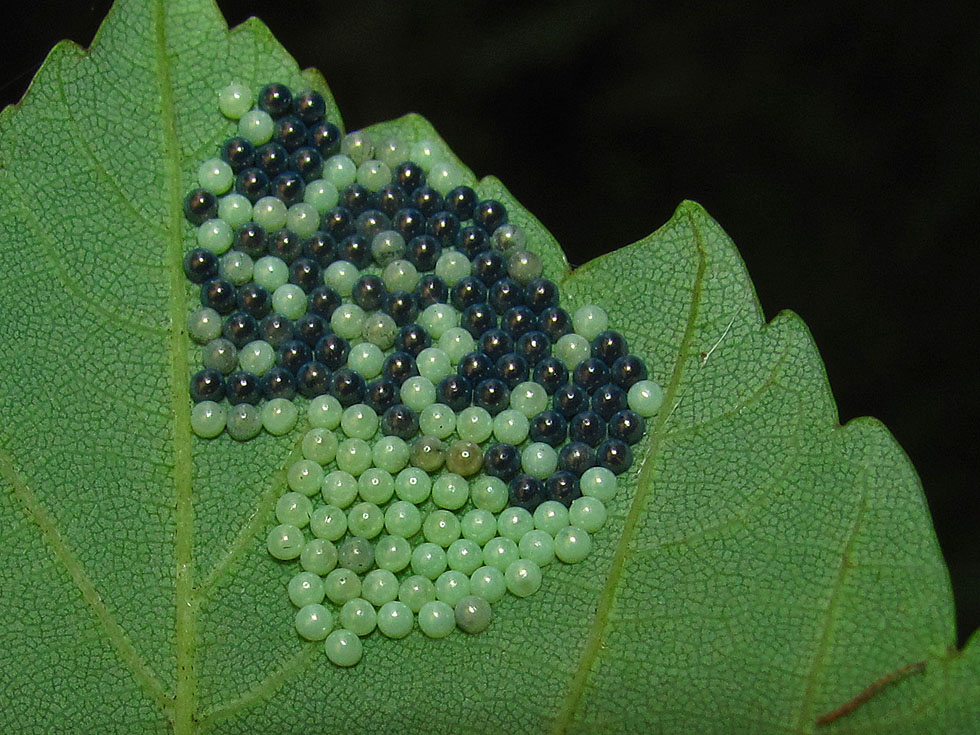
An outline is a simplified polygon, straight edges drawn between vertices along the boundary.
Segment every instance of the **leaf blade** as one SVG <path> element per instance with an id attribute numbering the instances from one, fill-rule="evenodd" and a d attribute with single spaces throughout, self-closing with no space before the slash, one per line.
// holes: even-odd
<path id="1" fill-rule="evenodd" d="M 802 321 L 784 314 L 766 326 L 744 266 L 726 235 L 696 205 L 686 204 L 658 234 L 569 273 L 563 253 L 545 229 L 491 176 L 478 183 L 480 194 L 500 198 L 529 232 L 551 278 L 562 279 L 566 303 L 601 302 L 670 390 L 646 467 L 631 472 L 593 557 L 581 566 L 548 568 L 544 588 L 532 601 L 506 600 L 488 634 L 437 641 L 368 639 L 364 663 L 349 672 L 332 668 L 293 635 L 282 590 L 290 571 L 265 555 L 260 533 L 295 437 L 262 437 L 245 447 L 226 441 L 187 443 L 187 356 L 180 315 L 195 298 L 180 274 L 180 254 L 189 233 L 177 206 L 200 160 L 234 127 L 215 113 L 213 90 L 235 74 L 256 85 L 275 78 L 296 86 L 323 83 L 315 71 L 302 72 L 258 20 L 228 31 L 211 2 L 124 0 L 116 4 L 88 53 L 66 44 L 55 48 L 20 109 L 0 115 L 0 267 L 12 277 L 0 285 L 3 303 L 25 303 L 41 329 L 3 315 L 0 380 L 2 517 L 32 564 L 3 551 L 4 620 L 16 620 L 0 637 L 12 655 L 0 670 L 0 684 L 15 697 L 0 719 L 10 730 L 62 726 L 69 714 L 108 727 L 124 718 L 128 732 L 158 732 L 231 732 L 309 728 L 356 714 L 358 731 L 389 730 L 392 716 L 402 714 L 404 732 L 600 731 L 612 725 L 658 730 L 811 732 L 815 718 L 915 656 L 930 656 L 925 674 L 894 685 L 835 728 L 967 732 L 977 713 L 977 646 L 949 655 L 952 630 L 948 582 L 914 470 L 882 426 L 864 419 L 841 429 L 818 355 Z M 413 139 L 437 135 L 423 118 L 409 117 L 377 127 Z M 122 110 L 142 110 L 142 121 L 161 133 L 112 128 Z M 894 527 L 910 543 L 892 566 L 882 561 Z M 29 389 L 36 383 L 54 387 L 59 404 Z M 814 567 L 801 567 L 791 552 L 810 554 Z M 60 620 L 64 634 L 51 639 L 48 620 Z M 799 495 L 804 481 L 826 495 Z M 869 611 L 888 625 L 868 630 Z M 52 141 L 40 162 L 34 154 L 42 140 Z M 129 290 L 124 276 L 149 288 Z"/>

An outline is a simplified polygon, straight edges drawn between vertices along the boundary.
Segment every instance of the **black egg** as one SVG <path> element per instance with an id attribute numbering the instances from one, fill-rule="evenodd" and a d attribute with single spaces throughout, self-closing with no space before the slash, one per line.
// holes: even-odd
<path id="1" fill-rule="evenodd" d="M 302 201 L 305 193 L 305 183 L 303 177 L 297 171 L 283 171 L 273 179 L 270 184 L 270 193 L 282 201 L 288 207 L 289 207 Z"/>
<path id="2" fill-rule="evenodd" d="M 304 257 L 309 258 L 318 264 L 321 268 L 325 268 L 333 262 L 336 258 L 337 249 L 336 242 L 330 234 L 321 230 L 317 230 L 310 237 L 303 241 L 302 250 Z"/>
<path id="3" fill-rule="evenodd" d="M 292 372 L 280 367 L 273 367 L 264 374 L 260 380 L 260 389 L 262 394 L 266 399 L 271 400 L 277 398 L 292 399 L 296 393 L 296 381 L 295 376 Z"/>
<path id="4" fill-rule="evenodd" d="M 273 348 L 277 349 L 290 340 L 294 339 L 294 329 L 292 321 L 283 315 L 278 313 L 273 312 L 266 315 L 261 321 L 259 325 L 259 334 L 262 339 L 270 344 Z"/>
<path id="5" fill-rule="evenodd" d="M 384 212 L 377 208 L 374 196 L 372 193 L 371 207 L 362 211 L 357 217 L 355 223 L 358 234 L 366 237 L 369 241 L 373 241 L 376 236 L 382 232 L 392 230 L 391 220 Z"/>
<path id="6" fill-rule="evenodd" d="M 245 371 L 238 371 L 229 375 L 226 380 L 226 396 L 230 404 L 235 405 L 242 403 L 257 404 L 262 396 L 259 379 L 255 374 Z"/>
<path id="7" fill-rule="evenodd" d="M 500 252 L 495 250 L 485 250 L 472 257 L 472 274 L 484 281 L 487 286 L 491 286 L 507 274 L 506 261 Z"/>
<path id="8" fill-rule="evenodd" d="M 622 440 L 614 439 L 608 439 L 596 448 L 596 464 L 609 470 L 618 475 L 626 471 L 632 465 L 633 454 L 629 445 Z"/>
<path id="9" fill-rule="evenodd" d="M 352 301 L 367 312 L 379 310 L 384 302 L 387 291 L 383 280 L 378 275 L 368 274 L 360 277 L 354 285 L 352 291 Z"/>
<path id="10" fill-rule="evenodd" d="M 614 414 L 627 408 L 628 407 L 626 391 L 614 384 L 608 383 L 601 386 L 594 391 L 591 398 L 591 406 L 593 411 L 600 415 L 603 419 L 608 421 Z"/>
<path id="11" fill-rule="evenodd" d="M 523 304 L 525 295 L 523 286 L 515 280 L 508 277 L 504 277 L 495 282 L 489 289 L 489 296 L 488 301 L 498 313 L 503 314 L 512 308 Z"/>
<path id="12" fill-rule="evenodd" d="M 289 163 L 289 152 L 280 144 L 271 140 L 255 149 L 255 166 L 262 169 L 271 180 L 290 168 Z"/>
<path id="13" fill-rule="evenodd" d="M 510 390 L 504 382 L 497 378 L 488 378 L 475 385 L 473 396 L 473 404 L 487 410 L 493 417 L 509 406 Z"/>
<path id="14" fill-rule="evenodd" d="M 221 334 L 239 349 L 248 343 L 258 338 L 258 324 L 254 316 L 244 312 L 234 312 L 224 320 Z"/>
<path id="15" fill-rule="evenodd" d="M 563 362 L 556 358 L 552 357 L 545 357 L 538 362 L 534 367 L 532 375 L 533 380 L 543 386 L 548 394 L 552 395 L 563 385 L 567 383 L 568 379 L 568 372 Z"/>
<path id="16" fill-rule="evenodd" d="M 522 334 L 515 342 L 515 352 L 525 358 L 530 366 L 534 367 L 543 359 L 550 356 L 551 352 L 551 343 L 546 334 L 539 330 L 531 330 Z"/>
<path id="17" fill-rule="evenodd" d="M 545 443 L 556 448 L 562 444 L 568 435 L 568 424 L 565 418 L 555 411 L 551 410 L 544 410 L 533 417 L 529 424 L 529 435 L 532 441 Z"/>
<path id="18" fill-rule="evenodd" d="M 264 228 L 254 222 L 247 222 L 236 230 L 233 242 L 233 248 L 247 254 L 254 259 L 258 259 L 267 253 L 267 234 Z"/>
<path id="19" fill-rule="evenodd" d="M 500 328 L 509 333 L 516 340 L 525 333 L 539 329 L 539 322 L 538 318 L 530 308 L 526 306 L 520 305 L 511 308 L 505 312 L 500 321 Z"/>
<path id="20" fill-rule="evenodd" d="M 349 185 L 340 191 L 339 204 L 349 210 L 355 218 L 366 210 L 374 208 L 374 197 L 371 191 L 359 183 L 354 182 Z"/>
<path id="21" fill-rule="evenodd" d="M 382 311 L 392 317 L 396 325 L 403 326 L 412 323 L 419 313 L 418 301 L 414 294 L 403 290 L 387 292 L 382 307 Z"/>
<path id="22" fill-rule="evenodd" d="M 585 389 L 587 393 L 592 393 L 602 385 L 609 381 L 609 368 L 604 362 L 596 358 L 589 357 L 577 364 L 572 372 L 572 379 L 574 383 Z"/>
<path id="23" fill-rule="evenodd" d="M 468 379 L 473 386 L 488 378 L 495 377 L 494 361 L 485 353 L 480 351 L 474 351 L 463 356 L 457 367 L 457 373 Z"/>
<path id="24" fill-rule="evenodd" d="M 514 343 L 510 335 L 503 330 L 494 328 L 487 330 L 481 335 L 477 341 L 480 351 L 485 353 L 495 362 L 505 354 L 512 352 Z"/>
<path id="25" fill-rule="evenodd" d="M 204 369 L 195 374 L 190 380 L 190 395 L 193 401 L 197 403 L 207 400 L 214 401 L 219 401 L 225 396 L 225 380 L 219 371 L 212 369 Z"/>
<path id="26" fill-rule="evenodd" d="M 364 378 L 356 371 L 346 368 L 342 368 L 334 372 L 330 381 L 329 392 L 342 406 L 347 407 L 362 402 L 366 392 L 366 386 Z"/>
<path id="27" fill-rule="evenodd" d="M 306 343 L 301 340 L 294 338 L 283 343 L 279 348 L 277 352 L 277 364 L 295 375 L 301 366 L 313 359 L 313 354 L 311 348 Z"/>
<path id="28" fill-rule="evenodd" d="M 370 246 L 370 240 L 365 236 L 358 234 L 353 234 L 345 237 L 340 240 L 337 247 L 337 259 L 347 261 L 351 263 L 360 270 L 367 268 L 371 263 L 372 256 Z"/>
<path id="29" fill-rule="evenodd" d="M 217 276 L 219 264 L 217 256 L 212 251 L 202 248 L 196 248 L 186 254 L 183 261 L 183 267 L 185 275 L 192 283 L 199 284 Z"/>
<path id="30" fill-rule="evenodd" d="M 473 389 L 468 379 L 457 374 L 451 374 L 442 378 L 437 386 L 437 401 L 448 406 L 455 412 L 460 412 L 471 404 Z"/>
<path id="31" fill-rule="evenodd" d="M 519 473 L 521 466 L 521 458 L 520 451 L 511 444 L 497 443 L 489 447 L 484 454 L 484 460 L 483 471 L 488 475 L 499 478 L 505 482 L 509 482 Z"/>
<path id="32" fill-rule="evenodd" d="M 268 241 L 268 250 L 269 254 L 282 260 L 289 266 L 302 254 L 302 240 L 294 231 L 283 228 L 272 234 Z"/>
<path id="33" fill-rule="evenodd" d="M 344 207 L 337 206 L 328 210 L 323 216 L 321 222 L 321 229 L 329 234 L 336 242 L 354 233 L 354 216 Z"/>
<path id="34" fill-rule="evenodd" d="M 249 167 L 242 170 L 237 174 L 235 182 L 235 191 L 245 197 L 254 204 L 259 199 L 269 194 L 270 189 L 269 185 L 270 181 L 266 173 L 259 168 L 255 167 Z"/>
<path id="35" fill-rule="evenodd" d="M 313 90 L 308 90 L 299 93 L 292 99 L 292 112 L 298 117 L 307 125 L 312 125 L 321 121 L 325 118 L 326 112 L 326 104 L 325 100 L 321 94 Z"/>
<path id="36" fill-rule="evenodd" d="M 241 170 L 255 165 L 255 145 L 249 140 L 242 137 L 232 137 L 224 142 L 220 149 L 220 158 L 229 164 L 234 174 L 238 174 Z"/>
<path id="37" fill-rule="evenodd" d="M 190 192 L 186 197 L 184 201 L 184 214 L 188 221 L 195 225 L 200 225 L 205 221 L 216 217 L 218 204 L 217 199 L 213 193 L 206 189 L 199 188 Z"/>
<path id="38" fill-rule="evenodd" d="M 322 280 L 322 271 L 319 265 L 314 260 L 303 257 L 299 257 L 290 265 L 289 274 L 289 282 L 300 287 L 304 292 L 308 293 L 314 290 Z"/>
<path id="39" fill-rule="evenodd" d="M 476 225 L 468 225 L 460 229 L 455 240 L 456 248 L 464 253 L 467 257 L 472 259 L 482 252 L 489 250 L 492 246 L 492 242 L 490 236 L 483 228 Z"/>
<path id="40" fill-rule="evenodd" d="M 566 383 L 560 387 L 553 395 L 553 408 L 559 413 L 567 419 L 571 419 L 575 414 L 587 409 L 589 405 L 589 397 L 585 390 L 579 385 L 572 383 Z"/>
<path id="41" fill-rule="evenodd" d="M 596 451 L 582 442 L 568 442 L 559 452 L 558 465 L 561 470 L 569 472 L 579 477 L 587 470 L 596 465 Z"/>
<path id="42" fill-rule="evenodd" d="M 394 182 L 398 184 L 407 194 L 411 194 L 415 189 L 425 184 L 426 178 L 424 170 L 418 164 L 406 161 L 396 167 L 393 173 Z"/>
<path id="43" fill-rule="evenodd" d="M 539 324 L 538 328 L 546 334 L 553 343 L 557 342 L 560 337 L 572 332 L 572 321 L 570 315 L 563 309 L 559 307 L 549 307 L 540 313 L 539 318 Z"/>
<path id="44" fill-rule="evenodd" d="M 226 315 L 232 312 L 237 304 L 237 296 L 235 287 L 229 282 L 221 278 L 211 278 L 203 283 L 201 289 L 201 305 L 212 308 L 220 314 Z"/>
<path id="45" fill-rule="evenodd" d="M 390 353 L 383 362 L 382 373 L 383 377 L 393 381 L 400 386 L 409 378 L 418 375 L 418 369 L 414 358 L 410 353 L 399 351 Z"/>
<path id="46" fill-rule="evenodd" d="M 602 360 L 607 366 L 611 366 L 615 360 L 628 354 L 628 345 L 625 337 L 616 331 L 610 330 L 605 330 L 597 335 L 591 342 L 591 356 Z"/>
<path id="47" fill-rule="evenodd" d="M 454 246 L 460 227 L 460 222 L 458 217 L 450 211 L 441 211 L 435 213 L 427 219 L 426 226 L 426 233 L 435 238 L 442 248 L 450 248 Z"/>
<path id="48" fill-rule="evenodd" d="M 568 423 L 568 433 L 570 441 L 584 443 L 594 448 L 606 438 L 606 423 L 598 413 L 588 410 L 584 410 L 573 416 Z"/>
<path id="49" fill-rule="evenodd" d="M 293 115 L 286 115 L 275 121 L 273 132 L 273 140 L 279 143 L 285 147 L 287 151 L 292 152 L 304 144 L 307 140 L 308 130 L 305 124 L 297 117 Z"/>
<path id="50" fill-rule="evenodd" d="M 307 144 L 316 150 L 325 158 L 339 153 L 341 136 L 339 128 L 335 124 L 328 122 L 314 124 L 308 128 Z"/>
<path id="51" fill-rule="evenodd" d="M 553 473 L 545 482 L 545 489 L 547 500 L 554 500 L 561 503 L 567 507 L 569 507 L 573 501 L 582 495 L 580 487 L 579 477 L 570 472 L 560 470 Z"/>
<path id="52" fill-rule="evenodd" d="M 391 220 L 384 212 L 376 208 L 374 195 L 372 193 L 371 198 L 371 207 L 362 211 L 356 216 L 355 225 L 358 234 L 364 236 L 370 241 L 381 232 L 391 230 Z"/>
<path id="53" fill-rule="evenodd" d="M 326 336 L 329 330 L 326 321 L 320 316 L 314 313 L 308 312 L 294 321 L 294 327 L 296 338 L 304 342 L 312 348 L 319 343 L 322 338 Z"/>
<path id="54" fill-rule="evenodd" d="M 624 409 L 614 414 L 608 421 L 609 438 L 618 439 L 632 445 L 638 443 L 643 437 L 646 423 L 644 418 L 632 410 Z"/>
<path id="55" fill-rule="evenodd" d="M 335 334 L 327 334 L 318 340 L 314 349 L 314 356 L 317 361 L 325 365 L 332 370 L 338 370 L 345 365 L 350 350 L 350 346 L 347 340 Z"/>
<path id="56" fill-rule="evenodd" d="M 647 379 L 648 375 L 646 366 L 642 359 L 634 355 L 626 355 L 617 359 L 613 364 L 610 372 L 610 376 L 613 382 L 625 390 L 627 390 L 638 381 Z"/>
<path id="57" fill-rule="evenodd" d="M 474 339 L 478 339 L 486 332 L 497 328 L 497 315 L 494 309 L 486 302 L 479 302 L 471 305 L 464 309 L 460 318 L 460 326 L 468 331 Z"/>
<path id="58" fill-rule="evenodd" d="M 418 235 L 407 242 L 405 258 L 415 266 L 420 272 L 429 271 L 435 268 L 437 260 L 442 253 L 442 248 L 438 241 L 432 235 Z"/>
<path id="59" fill-rule="evenodd" d="M 257 103 L 259 108 L 266 112 L 273 118 L 278 118 L 290 111 L 293 101 L 293 97 L 289 88 L 285 85 L 281 83 L 271 83 L 262 87 L 258 95 Z"/>
<path id="60" fill-rule="evenodd" d="M 338 292 L 329 286 L 321 285 L 309 292 L 308 299 L 308 310 L 320 316 L 326 320 L 330 319 L 333 313 L 341 304 L 342 300 Z"/>
<path id="61" fill-rule="evenodd" d="M 432 341 L 430 336 L 424 328 L 415 323 L 410 323 L 401 327 L 395 339 L 394 346 L 394 350 L 405 352 L 416 358 L 422 350 L 432 346 Z"/>
<path id="62" fill-rule="evenodd" d="M 476 193 L 471 187 L 463 185 L 450 190 L 445 197 L 445 209 L 455 214 L 461 221 L 471 219 L 473 214 L 473 210 L 478 200 Z"/>
<path id="63" fill-rule="evenodd" d="M 414 410 L 403 404 L 396 403 L 385 410 L 381 418 L 380 424 L 382 432 L 386 435 L 396 436 L 407 441 L 417 434 L 419 429 L 418 416 Z"/>
<path id="64" fill-rule="evenodd" d="M 395 382 L 384 378 L 379 378 L 368 384 L 366 390 L 364 402 L 378 414 L 382 414 L 399 400 L 400 393 L 399 388 Z"/>
<path id="65" fill-rule="evenodd" d="M 529 373 L 528 363 L 523 357 L 515 353 L 507 353 L 498 358 L 495 364 L 496 375 L 511 389 L 517 386 L 518 384 L 527 380 Z"/>
<path id="66" fill-rule="evenodd" d="M 402 236 L 407 242 L 417 236 L 424 234 L 426 226 L 426 221 L 424 216 L 419 210 L 412 207 L 404 207 L 395 212 L 391 219 L 391 228 Z"/>
<path id="67" fill-rule="evenodd" d="M 404 207 L 406 200 L 406 193 L 398 185 L 389 183 L 382 186 L 376 193 L 376 206 L 381 211 L 389 218 L 393 218 L 398 210 Z"/>
<path id="68" fill-rule="evenodd" d="M 313 398 L 327 393 L 331 386 L 331 371 L 324 365 L 316 361 L 309 361 L 300 367 L 296 375 L 297 389 L 300 394 L 307 398 Z"/>
<path id="69" fill-rule="evenodd" d="M 532 512 L 546 499 L 545 483 L 529 474 L 518 474 L 509 483 L 509 504 L 513 507 L 520 507 Z"/>
<path id="70" fill-rule="evenodd" d="M 444 209 L 443 202 L 443 198 L 439 192 L 435 189 L 426 185 L 422 185 L 414 189 L 410 194 L 408 200 L 410 205 L 421 211 L 424 216 L 428 217 L 435 213 Z"/>
<path id="71" fill-rule="evenodd" d="M 420 309 L 424 310 L 427 307 L 436 303 L 447 303 L 449 296 L 449 289 L 446 283 L 437 275 L 431 273 L 425 275 L 420 278 L 416 286 L 415 293 Z"/>
<path id="72" fill-rule="evenodd" d="M 458 281 L 451 289 L 450 303 L 459 311 L 463 311 L 468 307 L 474 304 L 484 302 L 487 295 L 487 288 L 483 281 L 473 276 L 466 276 Z"/>
<path id="73" fill-rule="evenodd" d="M 240 310 L 259 320 L 265 318 L 271 312 L 271 295 L 266 289 L 253 282 L 243 285 L 237 289 L 237 303 Z M 261 328 L 259 331 L 261 335 Z"/>
<path id="74" fill-rule="evenodd" d="M 559 302 L 559 294 L 557 286 L 553 281 L 545 278 L 537 278 L 530 281 L 525 288 L 525 302 L 536 314 L 540 314 L 546 309 L 556 307 Z"/>
<path id="75" fill-rule="evenodd" d="M 483 227 L 487 232 L 492 233 L 500 225 L 508 221 L 508 215 L 505 206 L 497 200 L 489 199 L 477 203 L 474 208 L 472 216 L 474 223 Z"/>

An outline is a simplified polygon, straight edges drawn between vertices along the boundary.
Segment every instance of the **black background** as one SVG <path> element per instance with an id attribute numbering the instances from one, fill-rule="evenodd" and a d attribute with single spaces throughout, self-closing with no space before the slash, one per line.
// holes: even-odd
<path id="1" fill-rule="evenodd" d="M 557 236 L 574 264 L 645 236 L 666 221 L 681 198 L 702 203 L 735 240 L 748 266 L 767 316 L 791 308 L 806 320 L 822 353 L 842 420 L 873 414 L 890 428 L 918 468 L 953 579 L 961 641 L 980 624 L 980 503 L 977 498 L 978 374 L 976 359 L 978 182 L 980 167 L 980 17 L 976 5 L 796 4 L 788 8 L 720 2 L 641 10 L 631 2 L 585 0 L 532 4 L 436 2 L 227 2 L 220 5 L 232 25 L 253 14 L 261 17 L 301 64 L 323 70 L 350 130 L 413 110 L 426 116 L 460 157 L 480 176 L 493 172 Z M 87 46 L 110 3 L 42 2 L 17 10 L 0 31 L 2 105 L 18 100 L 49 47 L 66 36 Z"/>

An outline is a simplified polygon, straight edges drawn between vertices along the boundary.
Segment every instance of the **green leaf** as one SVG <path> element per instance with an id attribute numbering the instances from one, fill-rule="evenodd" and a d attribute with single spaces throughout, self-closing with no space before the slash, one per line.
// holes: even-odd
<path id="1" fill-rule="evenodd" d="M 230 31 L 208 0 L 118 0 L 88 53 L 66 42 L 54 48 L 21 104 L 0 114 L 0 514 L 4 544 L 0 566 L 1 731 L 166 733 L 319 732 L 338 727 L 350 732 L 814 732 L 817 720 L 883 677 L 922 660 L 926 664 L 880 688 L 826 731 L 970 733 L 980 720 L 980 656 L 976 642 L 956 652 L 950 586 L 916 474 L 885 428 L 868 418 L 840 427 L 822 365 L 804 324 L 786 312 L 766 325 L 743 265 L 727 236 L 697 205 L 686 202 L 656 234 L 571 272 L 555 240 L 492 178 L 481 180 L 479 192 L 500 198 L 524 226 L 568 304 L 601 303 L 668 391 L 665 409 L 651 427 L 588 561 L 547 567 L 544 588 L 532 598 L 501 601 L 491 630 L 475 637 L 366 639 L 364 660 L 350 671 L 329 666 L 319 645 L 297 640 L 283 587 L 291 569 L 270 559 L 262 543 L 295 437 L 197 441 L 189 433 L 187 379 L 194 362 L 182 324 L 196 297 L 182 277 L 181 256 L 191 232 L 180 211 L 197 166 L 234 127 L 216 112 L 215 90 L 234 77 L 256 86 L 273 79 L 327 91 L 317 72 L 303 72 L 257 20 Z M 412 115 L 380 126 L 412 140 L 436 136 L 424 119 Z"/>

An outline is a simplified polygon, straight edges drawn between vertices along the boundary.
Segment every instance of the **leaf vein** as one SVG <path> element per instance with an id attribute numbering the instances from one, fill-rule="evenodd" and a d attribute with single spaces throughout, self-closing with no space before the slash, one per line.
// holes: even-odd
<path id="1" fill-rule="evenodd" d="M 867 462 L 863 459 L 861 475 L 861 495 L 854 518 L 842 550 L 836 577 L 830 589 L 830 595 L 819 624 L 818 639 L 809 671 L 805 679 L 806 685 L 801 702 L 796 728 L 800 732 L 809 732 L 815 718 L 814 713 L 819 680 L 827 663 L 836 614 L 842 600 L 844 585 L 852 566 L 850 561 L 854 551 L 858 534 L 862 527 L 868 504 L 869 486 L 867 475 Z"/>
<path id="2" fill-rule="evenodd" d="M 302 458 L 300 439 L 265 491 L 261 493 L 248 520 L 234 540 L 198 587 L 196 593 L 199 599 L 206 597 L 213 589 L 216 584 L 232 565 L 245 551 L 265 524 L 267 518 L 286 483 L 286 468 L 298 459 Z"/>
<path id="3" fill-rule="evenodd" d="M 170 700 L 162 685 L 150 669 L 104 602 L 101 595 L 86 573 L 82 565 L 58 530 L 56 522 L 43 506 L 38 498 L 15 467 L 12 456 L 0 448 L 0 474 L 11 487 L 14 494 L 22 504 L 26 514 L 32 520 L 52 549 L 57 559 L 67 572 L 101 625 L 110 644 L 117 652 L 140 686 L 156 704 L 165 710 L 170 706 Z"/>
<path id="4" fill-rule="evenodd" d="M 201 719 L 201 729 L 206 729 L 243 711 L 269 698 L 290 680 L 300 673 L 312 660 L 315 654 L 321 651 L 321 647 L 315 644 L 309 644 L 304 646 L 280 668 L 238 697 L 216 708 Z"/>
<path id="5" fill-rule="evenodd" d="M 71 279 L 56 255 L 54 244 L 33 213 L 27 205 L 25 196 L 7 176 L 5 191 L 16 200 L 17 208 L 25 217 L 28 225 L 41 246 L 41 251 L 58 280 L 77 304 L 84 305 L 111 325 L 136 333 L 159 337 L 168 331 L 160 327 L 143 324 L 122 315 L 108 308 L 104 304 L 94 300 Z"/>
<path id="6" fill-rule="evenodd" d="M 151 229 L 159 233 L 163 232 L 162 225 L 137 208 L 125 194 L 104 163 L 98 159 L 88 142 L 88 136 L 84 134 L 72 109 L 65 89 L 63 80 L 60 75 L 56 75 L 57 88 L 67 115 L 67 122 L 73 128 L 74 132 L 70 137 L 75 145 L 91 163 L 92 169 L 100 180 L 104 182 L 113 192 L 117 200 L 138 219 L 144 223 Z"/>
<path id="7" fill-rule="evenodd" d="M 658 422 L 651 432 L 651 441 L 640 470 L 633 501 L 624 524 L 596 610 L 579 662 L 565 698 L 557 715 L 552 729 L 555 735 L 565 735 L 576 714 L 587 684 L 587 679 L 603 647 L 602 642 L 631 544 L 649 495 L 654 464 L 651 460 L 659 451 L 666 435 L 665 425 L 666 417 L 658 415 Z M 684 215 L 697 248 L 698 260 L 691 291 L 691 296 L 685 328 L 663 403 L 672 404 L 678 391 L 691 344 L 696 329 L 703 284 L 707 268 L 707 258 L 701 234 L 690 212 L 685 210 Z"/>
<path id="8" fill-rule="evenodd" d="M 188 340 L 184 324 L 187 307 L 182 264 L 183 250 L 182 230 L 181 163 L 173 85 L 170 75 L 170 57 L 167 51 L 166 10 L 164 0 L 153 2 L 152 24 L 155 80 L 160 90 L 161 119 L 168 212 L 167 260 L 170 272 L 169 294 L 172 407 L 173 411 L 174 487 L 176 504 L 175 519 L 175 585 L 176 689 L 172 714 L 174 735 L 190 735 L 195 731 L 196 683 L 197 605 L 194 596 L 192 442 L 190 430 L 190 400 L 188 382 Z"/>

